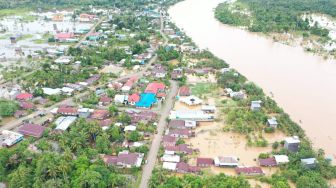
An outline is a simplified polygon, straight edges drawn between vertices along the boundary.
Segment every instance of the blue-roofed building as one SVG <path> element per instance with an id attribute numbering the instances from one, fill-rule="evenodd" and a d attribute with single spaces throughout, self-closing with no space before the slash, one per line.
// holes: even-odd
<path id="1" fill-rule="evenodd" d="M 140 96 L 140 101 L 136 103 L 136 107 L 139 108 L 151 108 L 151 106 L 157 102 L 157 99 L 154 93 L 142 93 Z"/>

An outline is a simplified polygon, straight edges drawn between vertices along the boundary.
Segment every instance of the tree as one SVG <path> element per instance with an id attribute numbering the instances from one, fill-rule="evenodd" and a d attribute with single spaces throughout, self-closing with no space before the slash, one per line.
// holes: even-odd
<path id="1" fill-rule="evenodd" d="M 14 101 L 0 100 L 0 116 L 6 117 L 8 116 L 12 116 L 18 109 L 18 104 L 15 102 Z"/>
<path id="2" fill-rule="evenodd" d="M 107 132 L 110 136 L 110 140 L 113 142 L 115 141 L 119 141 L 119 142 L 123 140 L 123 137 L 121 133 L 119 128 L 115 126 L 111 127 L 107 130 Z"/>
<path id="3" fill-rule="evenodd" d="M 110 145 L 110 143 L 108 135 L 106 133 L 102 133 L 104 134 L 98 136 L 96 140 L 96 149 L 99 151 L 97 152 L 104 153 L 108 153 Z"/>
<path id="4" fill-rule="evenodd" d="M 106 187 L 106 185 L 104 181 L 102 181 L 102 175 L 99 173 L 95 171 L 91 170 L 85 170 L 74 182 L 74 187 L 85 187 L 89 188 L 102 187 Z"/>
<path id="5" fill-rule="evenodd" d="M 109 109 L 109 113 L 113 116 L 119 115 L 118 114 L 118 109 L 115 105 L 111 105 L 110 107 L 109 105 L 108 111 Z"/>
<path id="6" fill-rule="evenodd" d="M 124 124 L 130 124 L 131 122 L 131 117 L 127 114 L 124 112 L 120 114 L 119 114 L 118 118 L 117 118 L 119 122 L 123 123 Z"/>
<path id="7" fill-rule="evenodd" d="M 8 182 L 10 187 L 18 187 L 27 188 L 32 187 L 33 181 L 33 176 L 32 169 L 28 167 L 23 166 L 25 165 L 20 165 L 18 169 L 14 171 L 10 174 L 8 176 L 9 182 Z"/>
<path id="8" fill-rule="evenodd" d="M 127 139 L 132 142 L 135 142 L 140 140 L 141 136 L 139 132 L 137 131 L 133 131 L 127 134 Z"/>

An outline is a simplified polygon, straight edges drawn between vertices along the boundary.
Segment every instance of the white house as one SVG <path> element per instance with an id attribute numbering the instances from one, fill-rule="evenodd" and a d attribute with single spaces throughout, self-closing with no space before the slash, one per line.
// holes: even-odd
<path id="1" fill-rule="evenodd" d="M 168 155 L 166 154 L 161 157 L 161 161 L 166 162 L 173 162 L 177 163 L 180 162 L 180 156 L 176 155 Z"/>
<path id="2" fill-rule="evenodd" d="M 128 100 L 128 95 L 115 95 L 114 100 L 115 103 L 120 104 L 125 104 Z"/>
<path id="3" fill-rule="evenodd" d="M 278 125 L 277 120 L 275 117 L 271 117 L 273 118 L 267 120 L 267 125 L 273 128 L 277 128 Z"/>
<path id="4" fill-rule="evenodd" d="M 273 156 L 277 164 L 277 165 L 284 164 L 288 163 L 289 161 L 289 159 L 287 155 L 275 155 Z"/>
<path id="5" fill-rule="evenodd" d="M 163 162 L 163 164 L 162 168 L 167 170 L 174 171 L 176 170 L 177 163 L 169 162 Z"/>
<path id="6" fill-rule="evenodd" d="M 219 157 L 215 157 L 214 160 L 215 166 L 224 167 L 237 167 L 238 165 L 238 161 L 237 157 L 229 156 L 221 157 L 223 156 L 217 156 Z"/>

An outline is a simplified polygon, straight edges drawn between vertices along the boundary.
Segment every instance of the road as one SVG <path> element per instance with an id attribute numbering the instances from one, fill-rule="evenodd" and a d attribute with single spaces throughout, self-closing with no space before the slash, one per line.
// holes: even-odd
<path id="1" fill-rule="evenodd" d="M 157 134 L 155 134 L 152 143 L 147 159 L 147 164 L 144 165 L 142 177 L 141 182 L 139 187 L 142 188 L 147 188 L 148 186 L 149 180 L 150 178 L 155 165 L 158 153 L 162 139 L 162 137 L 165 127 L 167 123 L 166 120 L 169 115 L 170 111 L 173 107 L 174 103 L 174 97 L 176 96 L 178 89 L 178 85 L 176 81 L 170 81 L 171 85 L 171 88 L 164 105 L 162 109 L 161 110 L 161 114 L 158 125 L 157 126 Z"/>

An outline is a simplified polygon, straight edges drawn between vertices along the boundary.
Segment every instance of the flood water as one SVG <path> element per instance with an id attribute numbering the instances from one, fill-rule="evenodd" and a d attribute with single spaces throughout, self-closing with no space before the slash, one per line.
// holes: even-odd
<path id="1" fill-rule="evenodd" d="M 267 94 L 273 93 L 276 101 L 286 112 L 290 114 L 293 120 L 300 123 L 316 147 L 323 148 L 327 155 L 331 155 L 336 154 L 336 147 L 334 147 L 336 140 L 335 134 L 336 130 L 336 62 L 306 53 L 301 47 L 293 47 L 274 42 L 270 39 L 236 28 L 221 24 L 214 17 L 214 9 L 222 0 L 187 0 L 177 4 L 168 10 L 173 22 L 198 44 L 203 49 L 207 48 L 217 56 L 223 59 L 227 62 L 234 68 L 264 89 Z"/>

